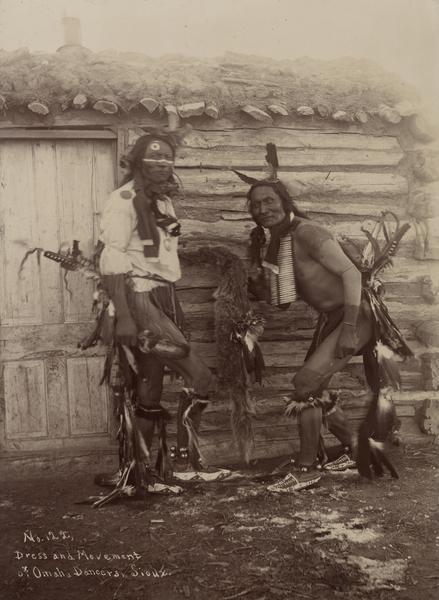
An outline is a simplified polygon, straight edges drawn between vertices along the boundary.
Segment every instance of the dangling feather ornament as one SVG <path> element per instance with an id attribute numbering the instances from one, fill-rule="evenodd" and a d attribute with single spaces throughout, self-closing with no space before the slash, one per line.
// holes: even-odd
<path id="1" fill-rule="evenodd" d="M 278 173 L 279 164 L 276 145 L 270 142 L 266 144 L 266 152 L 267 152 L 265 157 L 268 165 L 268 175 L 269 173 L 268 180 L 271 181 L 277 181 L 278 179 L 277 173 Z"/>
<path id="2" fill-rule="evenodd" d="M 368 478 L 372 478 L 372 472 L 377 476 L 383 475 L 385 466 L 394 478 L 398 477 L 397 472 L 384 452 L 384 443 L 394 429 L 397 420 L 390 389 L 400 390 L 401 384 L 400 375 L 396 359 L 405 359 L 414 355 L 406 343 L 396 325 L 391 318 L 380 294 L 382 287 L 376 275 L 390 264 L 403 237 L 410 227 L 408 223 L 401 225 L 397 216 L 392 211 L 385 211 L 371 233 L 363 229 L 368 241 L 362 253 L 360 261 L 354 261 L 362 273 L 364 291 L 372 311 L 375 327 L 374 343 L 368 345 L 362 353 L 366 379 L 372 392 L 372 400 L 365 418 L 359 429 L 357 455 L 357 466 L 360 474 Z M 384 245 L 379 244 L 379 233 L 383 233 Z M 393 225 L 388 220 L 389 216 Z"/>

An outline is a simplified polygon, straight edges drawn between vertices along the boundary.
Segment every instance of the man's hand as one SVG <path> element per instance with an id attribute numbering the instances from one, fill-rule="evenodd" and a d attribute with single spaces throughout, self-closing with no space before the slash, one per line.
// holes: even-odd
<path id="1" fill-rule="evenodd" d="M 341 359 L 352 355 L 357 351 L 358 339 L 355 326 L 347 323 L 343 323 L 342 327 L 335 352 L 335 357 Z"/>
<path id="2" fill-rule="evenodd" d="M 260 269 L 254 269 L 249 272 L 248 283 L 248 291 L 256 300 L 261 301 L 269 302 L 270 296 L 269 289 L 262 270 Z"/>
<path id="3" fill-rule="evenodd" d="M 131 346 L 136 346 L 138 341 L 137 338 L 137 327 L 132 317 L 130 316 L 124 316 L 117 319 L 115 331 L 116 338 L 118 342 L 124 345 Z"/>

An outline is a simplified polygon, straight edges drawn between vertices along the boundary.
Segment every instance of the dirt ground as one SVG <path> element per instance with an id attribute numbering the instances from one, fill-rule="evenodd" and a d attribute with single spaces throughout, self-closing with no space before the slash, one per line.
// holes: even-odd
<path id="1" fill-rule="evenodd" d="M 439 598 L 439 445 L 393 449 L 391 453 L 400 473 L 399 481 L 386 477 L 373 483 L 361 480 L 355 471 L 325 475 L 316 488 L 292 494 L 275 495 L 266 491 L 267 482 L 253 479 L 256 472 L 266 471 L 274 462 L 257 463 L 239 479 L 212 484 L 187 484 L 183 496 L 121 500 L 100 509 L 77 503 L 101 492 L 93 483 L 93 473 L 87 472 L 38 474 L 4 482 L 0 502 L 0 521 L 2 537 L 0 598 L 7 600 L 85 600 L 97 598 L 105 600 L 243 599 L 248 600 L 295 599 L 340 600 L 367 598 L 374 600 L 431 600 Z"/>

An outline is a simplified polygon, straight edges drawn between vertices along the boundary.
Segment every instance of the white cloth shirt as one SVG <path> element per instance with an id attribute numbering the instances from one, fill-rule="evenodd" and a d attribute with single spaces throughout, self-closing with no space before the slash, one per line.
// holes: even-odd
<path id="1" fill-rule="evenodd" d="M 129 274 L 133 275 L 133 282 L 134 290 L 138 292 L 145 292 L 163 284 L 153 280 L 139 278 L 146 275 L 157 275 L 169 282 L 175 282 L 181 278 L 181 269 L 177 252 L 178 238 L 169 235 L 162 228 L 158 227 L 160 241 L 158 259 L 151 259 L 144 256 L 142 243 L 137 232 L 137 216 L 133 203 L 135 195 L 133 181 L 130 181 L 110 194 L 103 210 L 100 222 L 100 239 L 105 245 L 100 258 L 100 271 L 102 275 Z M 159 210 L 165 215 L 176 217 L 171 200 L 165 196 L 157 202 Z M 126 193 L 131 192 L 131 197 Z"/>

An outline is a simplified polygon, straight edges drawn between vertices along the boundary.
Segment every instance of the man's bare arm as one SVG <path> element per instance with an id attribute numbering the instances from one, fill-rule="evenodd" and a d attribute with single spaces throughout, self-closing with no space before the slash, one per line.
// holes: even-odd
<path id="1" fill-rule="evenodd" d="M 331 272 L 337 275 L 342 279 L 344 295 L 344 314 L 343 325 L 340 336 L 336 356 L 340 358 L 354 352 L 357 344 L 356 328 L 361 298 L 361 274 L 344 252 L 339 244 L 328 231 L 318 226 L 307 224 L 301 227 L 301 240 L 304 241 L 311 257 Z"/>

